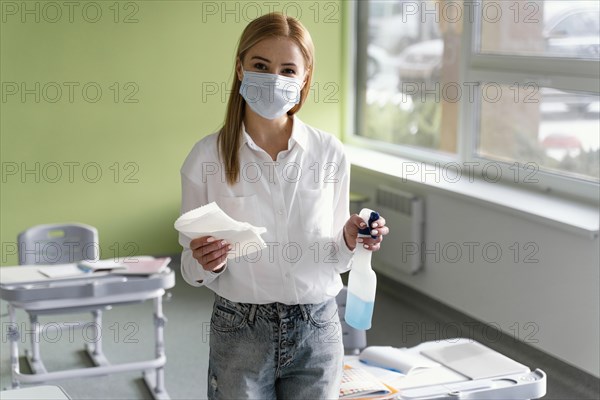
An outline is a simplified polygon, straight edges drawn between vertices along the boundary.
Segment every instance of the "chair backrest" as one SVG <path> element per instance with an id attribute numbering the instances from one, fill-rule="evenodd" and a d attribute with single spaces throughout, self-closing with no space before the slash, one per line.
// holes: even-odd
<path id="1" fill-rule="evenodd" d="M 88 225 L 77 223 L 67 223 L 63 224 L 49 224 L 33 226 L 18 235 L 19 265 L 40 264 L 55 264 L 72 263 L 84 260 L 97 260 L 99 255 L 98 229 Z"/>
<path id="2" fill-rule="evenodd" d="M 344 350 L 346 354 L 357 354 L 367 346 L 366 330 L 359 330 L 348 325 L 345 321 L 345 314 L 347 295 L 347 288 L 345 285 L 335 298 L 338 306 L 338 311 L 342 328 Z"/>

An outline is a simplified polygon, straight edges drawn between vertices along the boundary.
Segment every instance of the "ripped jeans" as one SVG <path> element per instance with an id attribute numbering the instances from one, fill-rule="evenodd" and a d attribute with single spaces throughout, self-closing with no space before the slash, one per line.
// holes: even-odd
<path id="1" fill-rule="evenodd" d="M 233 302 L 216 295 L 211 320 L 208 380 L 208 399 L 311 399 L 338 399 L 343 365 L 343 349 L 341 328 L 336 303 L 334 298 L 319 304 L 289 305 L 278 303 L 259 305 Z"/>

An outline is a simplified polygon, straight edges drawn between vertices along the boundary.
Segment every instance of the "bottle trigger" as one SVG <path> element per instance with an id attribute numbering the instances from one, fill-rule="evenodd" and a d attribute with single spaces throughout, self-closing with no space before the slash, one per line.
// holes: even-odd
<path id="1" fill-rule="evenodd" d="M 361 235 L 370 236 L 374 239 L 378 237 L 370 234 L 371 228 L 372 223 L 378 220 L 380 217 L 379 213 L 375 211 L 371 211 L 368 222 L 367 223 L 367 227 L 365 228 L 359 229 L 359 234 Z"/>

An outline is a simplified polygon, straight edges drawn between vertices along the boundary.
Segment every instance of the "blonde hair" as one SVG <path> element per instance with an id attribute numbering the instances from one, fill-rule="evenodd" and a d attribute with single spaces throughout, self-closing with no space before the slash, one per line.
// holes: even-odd
<path id="1" fill-rule="evenodd" d="M 240 38 L 236 54 L 236 66 L 238 59 L 242 64 L 248 50 L 261 41 L 268 38 L 284 37 L 292 40 L 299 48 L 303 56 L 306 72 L 305 84 L 301 92 L 300 102 L 286 113 L 291 116 L 300 110 L 309 93 L 314 67 L 314 47 L 311 36 L 304 26 L 295 18 L 274 12 L 262 16 L 250 22 L 244 30 Z M 232 185 L 236 183 L 239 177 L 240 170 L 239 149 L 242 134 L 241 129 L 244 116 L 245 101 L 239 92 L 241 84 L 235 73 L 228 102 L 225 120 L 218 137 L 218 143 L 219 151 L 223 161 L 228 184 Z"/>

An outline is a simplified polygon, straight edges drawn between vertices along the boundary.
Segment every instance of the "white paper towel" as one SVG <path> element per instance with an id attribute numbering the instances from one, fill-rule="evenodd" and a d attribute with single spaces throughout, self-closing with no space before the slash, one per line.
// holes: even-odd
<path id="1" fill-rule="evenodd" d="M 174 225 L 176 230 L 183 234 L 190 241 L 181 244 L 185 246 L 189 246 L 189 242 L 193 239 L 204 236 L 211 236 L 217 239 L 225 240 L 232 245 L 232 249 L 228 254 L 227 258 L 237 258 L 251 254 L 267 247 L 260 235 L 266 232 L 266 228 L 262 227 L 256 227 L 248 223 L 236 221 L 227 215 L 214 201 L 208 204 L 190 211 L 182 215 L 176 220 Z"/>

